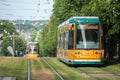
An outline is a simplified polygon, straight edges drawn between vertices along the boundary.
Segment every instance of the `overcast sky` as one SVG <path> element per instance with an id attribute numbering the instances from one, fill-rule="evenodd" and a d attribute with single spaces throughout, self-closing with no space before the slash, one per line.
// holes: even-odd
<path id="1" fill-rule="evenodd" d="M 51 14 L 52 14 L 53 4 L 54 4 L 53 0 L 0 0 L 0 19 L 15 20 L 19 19 L 26 20 L 41 20 L 45 19 L 43 20 L 47 20 L 49 19 Z"/>

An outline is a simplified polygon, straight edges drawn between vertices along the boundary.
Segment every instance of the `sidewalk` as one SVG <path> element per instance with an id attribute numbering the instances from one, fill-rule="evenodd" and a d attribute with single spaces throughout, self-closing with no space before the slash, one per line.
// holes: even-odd
<path id="1" fill-rule="evenodd" d="M 16 77 L 0 77 L 0 80 L 16 80 Z"/>

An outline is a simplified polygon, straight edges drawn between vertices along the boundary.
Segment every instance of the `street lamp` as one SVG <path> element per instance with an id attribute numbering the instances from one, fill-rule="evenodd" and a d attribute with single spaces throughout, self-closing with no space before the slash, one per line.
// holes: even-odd
<path id="1" fill-rule="evenodd" d="M 14 33 L 11 35 L 10 35 L 12 42 L 12 46 L 14 54 L 15 57 L 15 44 Z M 9 33 L 8 34 L 9 36 Z"/>
<path id="2" fill-rule="evenodd" d="M 8 32 L 4 29 L 4 33 L 8 36 L 5 37 L 10 37 L 12 41 L 12 47 L 14 54 L 13 56 L 15 56 L 15 43 L 14 36 L 14 32 L 11 36 L 9 32 Z"/>
<path id="3" fill-rule="evenodd" d="M 6 31 L 6 28 L 5 30 L 3 26 L 2 30 L 2 34 L 0 32 L 0 39 L 1 39 L 1 35 L 2 37 L 4 32 L 4 37 L 6 34 L 6 37 L 11 37 L 12 39 L 12 46 L 14 54 L 15 57 L 15 43 L 14 34 L 15 36 L 14 32 L 11 36 L 10 33 Z M 0 22 L 0 26 L 2 26 L 4 25 L 3 22 Z M 3 40 L 1 40 L 0 41 L 0 45 L 1 47 L 1 44 Z M 1 48 L 0 47 L 0 52 L 1 52 Z"/>
<path id="4" fill-rule="evenodd" d="M 13 44 L 13 49 L 15 55 L 15 43 L 14 34 L 14 32 L 12 36 Z"/>
<path id="5" fill-rule="evenodd" d="M 3 41 L 3 31 L 4 30 L 0 29 L 0 54 L 1 52 L 1 45 Z M 1 26 L 4 24 L 1 22 L 0 25 Z"/>

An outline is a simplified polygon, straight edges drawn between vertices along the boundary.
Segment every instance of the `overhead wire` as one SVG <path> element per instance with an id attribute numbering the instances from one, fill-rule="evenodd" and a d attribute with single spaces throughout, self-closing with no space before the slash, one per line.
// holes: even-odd
<path id="1" fill-rule="evenodd" d="M 0 2 L 4 3 L 2 2 L 9 4 L 20 3 L 21 2 L 21 0 L 20 1 L 20 2 L 18 0 L 17 2 L 13 0 L 13 1 L 0 0 Z M 28 2 L 24 2 L 22 1 L 22 4 L 35 4 L 36 5 L 38 3 Z"/>
<path id="2" fill-rule="evenodd" d="M 36 14 L 33 18 L 34 20 L 36 18 L 39 12 L 40 8 L 40 0 L 39 0 L 37 6 L 38 4 L 38 8 Z"/>
<path id="3" fill-rule="evenodd" d="M 46 3 L 44 3 L 39 0 L 38 1 L 38 3 L 30 3 L 32 4 L 36 4 L 37 5 L 36 14 L 33 16 L 22 16 L 23 17 L 29 17 L 30 19 L 41 18 L 40 15 L 38 15 L 41 11 L 39 10 L 43 10 L 44 14 L 45 13 L 46 15 L 48 10 L 49 12 L 50 8 L 46 9 L 40 8 L 40 4 L 41 5 L 50 4 L 50 1 L 48 0 L 45 1 L 47 2 L 43 1 Z M 0 9 L 1 10 L 15 10 L 15 11 L 19 10 L 17 11 L 22 10 L 32 10 L 32 11 L 36 9 L 31 9 L 27 8 L 25 9 L 21 9 L 13 8 L 15 9 L 11 8 L 13 9 Z M 6 5 L 4 6 L 9 6 L 10 4 L 10 6 L 12 5 L 8 2 L 12 2 L 14 1 L 9 1 L 3 0 L 2 1 L 0 0 L 2 2 L 7 2 L 5 3 Z M 17 16 L 13 15 L 10 14 L 11 17 L 21 17 L 21 16 Z M 47 15 L 42 17 L 44 20 L 44 17 L 49 16 Z M 3 15 L 9 16 L 9 14 L 5 14 Z M 29 4 L 29 2 L 27 3 L 28 4 Z M 16 2 L 14 2 L 14 3 L 15 3 Z M 24 3 L 24 2 L 23 1 L 23 3 Z M 9 4 L 8 5 L 8 3 L 9 3 Z M 2 3 L 2 5 L 3 5 L 3 4 Z M 48 5 L 48 6 L 49 6 L 50 5 Z M 26 3 L 25 3 L 25 4 L 26 4 Z"/>
<path id="4" fill-rule="evenodd" d="M 39 0 L 37 6 L 38 4 L 38 8 L 36 14 L 33 18 L 34 20 L 36 18 L 40 11 L 41 10 L 40 7 L 41 3 L 40 5 L 40 0 Z M 44 9 L 44 13 L 47 14 L 47 9 Z M 50 4 L 50 1 L 48 0 L 46 2 L 46 4 Z M 43 17 L 42 17 L 43 19 L 45 18 Z M 48 10 L 49 10 L 49 9 L 48 8 Z"/>
<path id="5" fill-rule="evenodd" d="M 48 0 L 46 2 L 46 4 L 50 4 L 50 1 Z"/>

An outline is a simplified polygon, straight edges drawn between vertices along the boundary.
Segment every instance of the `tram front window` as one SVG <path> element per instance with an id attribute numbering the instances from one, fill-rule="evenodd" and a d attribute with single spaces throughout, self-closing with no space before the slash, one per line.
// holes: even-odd
<path id="1" fill-rule="evenodd" d="M 30 49 L 30 54 L 32 54 L 36 53 L 37 50 L 33 48 Z"/>
<path id="2" fill-rule="evenodd" d="M 99 45 L 100 41 L 99 36 L 99 32 L 98 25 L 82 25 L 78 24 L 77 27 L 76 34 L 77 32 L 76 36 L 77 34 L 76 41 L 76 48 L 79 49 L 98 49 L 101 47 Z"/>

